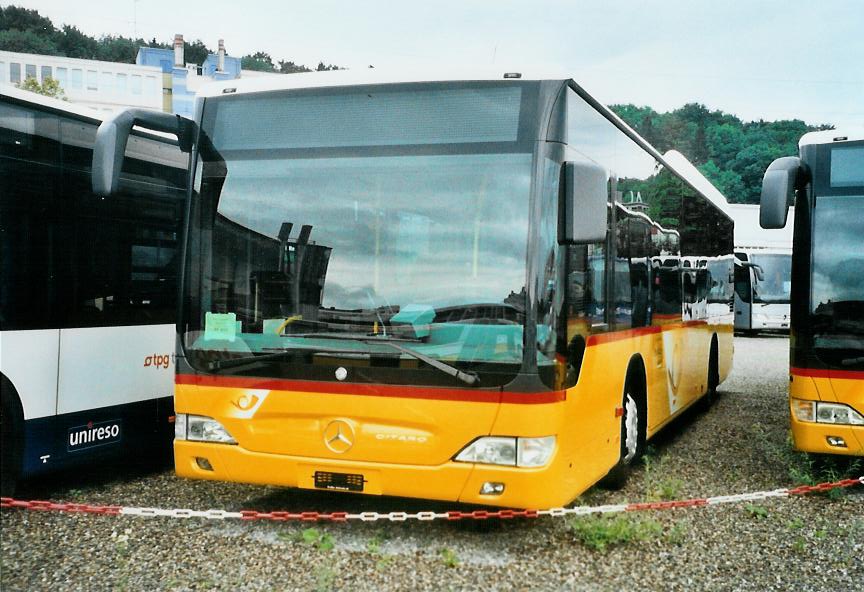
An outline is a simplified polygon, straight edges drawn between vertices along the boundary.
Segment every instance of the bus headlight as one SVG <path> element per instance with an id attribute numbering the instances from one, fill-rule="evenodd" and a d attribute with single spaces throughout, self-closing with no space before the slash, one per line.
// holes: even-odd
<path id="1" fill-rule="evenodd" d="M 801 421 L 831 424 L 848 425 L 864 425 L 864 416 L 848 405 L 822 402 L 799 400 L 793 400 L 793 411 L 797 419 Z"/>
<path id="2" fill-rule="evenodd" d="M 554 450 L 556 440 L 555 435 L 537 438 L 489 437 L 483 437 L 474 441 L 457 454 L 454 460 L 462 462 L 468 462 L 525 467 L 536 467 L 545 465 L 549 460 Z"/>
<path id="3" fill-rule="evenodd" d="M 183 414 L 177 414 L 175 422 L 175 439 L 179 440 L 183 440 L 232 444 L 237 444 L 236 440 L 232 437 L 225 427 L 215 419 L 209 417 Z"/>

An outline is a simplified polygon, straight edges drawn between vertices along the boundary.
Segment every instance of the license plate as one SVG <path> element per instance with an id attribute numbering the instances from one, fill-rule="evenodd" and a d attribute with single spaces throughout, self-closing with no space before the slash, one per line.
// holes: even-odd
<path id="1" fill-rule="evenodd" d="M 365 480 L 362 474 L 348 474 L 316 471 L 314 475 L 314 484 L 316 488 L 334 490 L 359 492 L 363 492 Z"/>

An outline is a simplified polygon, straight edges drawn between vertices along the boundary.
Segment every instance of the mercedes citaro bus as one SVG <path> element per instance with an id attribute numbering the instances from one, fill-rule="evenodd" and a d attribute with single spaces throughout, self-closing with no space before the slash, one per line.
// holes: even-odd
<path id="1" fill-rule="evenodd" d="M 795 448 L 808 452 L 864 456 L 864 134 L 829 130 L 804 134 L 799 143 L 799 156 L 776 159 L 768 168 L 763 179 L 760 222 L 764 228 L 782 228 L 786 222 L 788 204 L 794 200 L 795 208 L 791 288 L 790 388 L 789 393 L 792 432 Z"/>
<path id="2" fill-rule="evenodd" d="M 174 335 L 179 246 L 188 156 L 178 149 L 176 140 L 135 132 L 130 139 L 118 190 L 109 200 L 91 192 L 91 167 L 93 147 L 101 118 L 96 111 L 7 86 L 0 93 L 0 375 L 2 403 L 2 495 L 11 495 L 20 479 L 71 466 L 93 467 L 124 454 L 167 458 L 171 451 Z"/>
<path id="3" fill-rule="evenodd" d="M 514 507 L 562 505 L 605 476 L 615 481 L 644 449 L 646 440 L 698 399 L 712 396 L 731 368 L 732 306 L 710 316 L 706 298 L 712 286 L 708 262 L 728 276 L 732 271 L 733 223 L 640 137 L 570 79 L 540 80 L 514 73 L 462 79 L 395 78 L 370 70 L 276 77 L 210 86 L 197 96 L 195 120 L 131 111 L 102 124 L 94 157 L 94 187 L 102 195 L 112 194 L 125 137 L 133 124 L 174 133 L 192 158 L 178 331 L 175 457 L 177 473 L 185 477 L 449 500 Z M 651 199 L 648 213 L 621 206 L 620 195 L 631 190 Z"/>

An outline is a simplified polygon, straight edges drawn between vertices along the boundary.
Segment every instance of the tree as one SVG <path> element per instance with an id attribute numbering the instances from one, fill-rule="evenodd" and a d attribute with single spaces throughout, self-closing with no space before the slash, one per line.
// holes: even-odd
<path id="1" fill-rule="evenodd" d="M 62 30 L 58 35 L 57 40 L 57 47 L 61 54 L 69 57 L 85 59 L 96 59 L 98 45 L 96 40 L 80 31 L 77 27 L 67 25 L 63 25 Z"/>
<path id="2" fill-rule="evenodd" d="M 276 70 L 271 57 L 268 53 L 258 51 L 254 54 L 243 56 L 241 59 L 241 69 L 269 72 L 274 72 Z"/>
<path id="3" fill-rule="evenodd" d="M 137 56 L 138 48 L 148 44 L 141 38 L 135 40 L 126 37 L 106 35 L 100 38 L 97 43 L 97 59 L 105 61 L 124 63 L 135 63 Z"/>
<path id="4" fill-rule="evenodd" d="M 54 40 L 49 37 L 41 36 L 36 32 L 28 30 L 11 29 L 9 30 L 4 29 L 0 31 L 0 50 L 16 52 L 50 55 L 58 55 L 58 50 Z"/>
<path id="5" fill-rule="evenodd" d="M 307 72 L 311 72 L 312 70 L 304 65 L 299 65 L 292 61 L 279 60 L 279 67 L 278 71 L 285 74 Z"/>
<path id="6" fill-rule="evenodd" d="M 199 39 L 192 42 L 184 42 L 184 60 L 188 63 L 199 65 L 203 64 L 206 60 L 209 54 L 215 53 L 209 49 L 204 42 Z"/>
<path id="7" fill-rule="evenodd" d="M 16 30 L 24 32 L 31 31 L 44 38 L 52 38 L 57 32 L 52 22 L 49 18 L 41 16 L 37 11 L 15 6 L 9 6 L 5 8 L 0 7 L 0 31 L 5 32 Z"/>
<path id="8" fill-rule="evenodd" d="M 33 77 L 27 77 L 18 87 L 22 89 L 62 100 L 67 100 L 65 94 L 58 81 L 51 77 L 46 77 L 41 84 Z"/>

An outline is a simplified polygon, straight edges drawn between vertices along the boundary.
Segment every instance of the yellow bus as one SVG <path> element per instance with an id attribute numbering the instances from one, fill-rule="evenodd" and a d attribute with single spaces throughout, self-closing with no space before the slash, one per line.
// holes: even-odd
<path id="1" fill-rule="evenodd" d="M 123 114 L 103 127 L 94 164 L 94 186 L 110 194 L 126 131 L 134 124 L 175 133 L 193 156 L 178 330 L 175 459 L 179 476 L 443 500 L 512 507 L 545 507 L 565 504 L 605 476 L 617 482 L 642 452 L 648 439 L 702 397 L 711 398 L 730 370 L 732 349 L 733 222 L 644 140 L 572 80 L 532 79 L 517 73 L 463 79 L 393 78 L 371 70 L 278 77 L 213 85 L 198 95 L 196 121 L 139 112 Z M 642 206 L 622 203 L 632 194 L 641 196 Z"/>
<path id="2" fill-rule="evenodd" d="M 768 167 L 763 182 L 760 218 L 763 228 L 782 228 L 786 221 L 789 203 L 795 202 L 792 266 L 789 401 L 794 448 L 806 452 L 864 456 L 864 134 L 828 130 L 804 134 L 799 143 L 800 156 L 779 158 Z"/>

